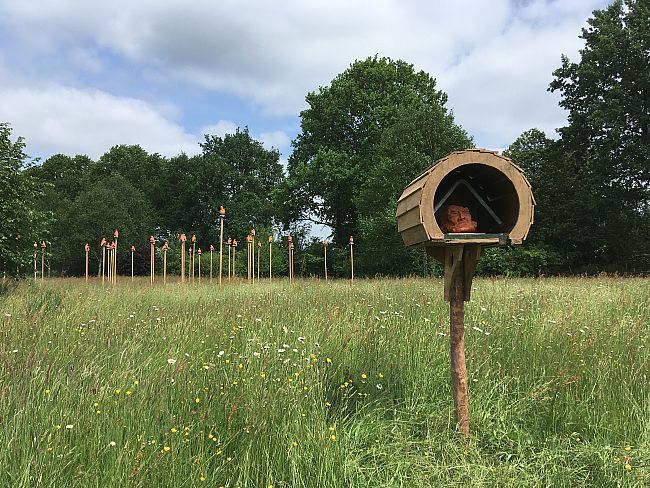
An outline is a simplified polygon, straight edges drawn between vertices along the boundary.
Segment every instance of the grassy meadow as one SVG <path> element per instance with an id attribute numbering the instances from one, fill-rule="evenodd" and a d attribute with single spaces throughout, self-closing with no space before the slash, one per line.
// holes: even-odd
<path id="1" fill-rule="evenodd" d="M 0 295 L 0 487 L 158 487 L 261 487 L 590 486 L 650 486 L 650 280 L 615 278 L 477 279 L 466 312 L 466 347 L 470 393 L 470 437 L 466 442 L 454 430 L 449 370 L 448 304 L 442 300 L 442 280 L 363 280 L 330 282 L 306 280 L 254 284 L 188 285 L 149 286 L 147 278 L 121 277 L 116 287 L 75 279 L 53 279 L 42 289 L 26 280 Z"/>

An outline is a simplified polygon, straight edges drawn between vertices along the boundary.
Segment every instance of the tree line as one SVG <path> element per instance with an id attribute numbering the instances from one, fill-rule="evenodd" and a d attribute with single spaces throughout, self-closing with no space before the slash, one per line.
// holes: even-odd
<path id="1" fill-rule="evenodd" d="M 244 236 L 255 226 L 259 236 L 274 235 L 280 246 L 287 246 L 281 236 L 296 235 L 296 274 L 322 274 L 322 242 L 308 237 L 309 223 L 325 224 L 332 229 L 332 245 L 327 251 L 333 277 L 346 274 L 346 247 L 350 234 L 355 238 L 355 271 L 367 275 L 403 275 L 436 273 L 437 267 L 421 250 L 405 248 L 397 231 L 395 213 L 398 196 L 413 177 L 448 153 L 474 146 L 471 136 L 455 122 L 444 92 L 437 89 L 435 78 L 404 61 L 375 56 L 354 63 L 327 86 L 306 94 L 307 108 L 301 112 L 301 131 L 294 141 L 286 172 L 281 165 L 278 151 L 265 149 L 244 127 L 224 136 L 206 135 L 199 155 L 166 158 L 131 144 L 112 147 L 95 162 L 85 155 L 55 155 L 39 164 L 25 155 L 25 140 L 13 137 L 9 123 L 0 123 L 0 272 L 13 275 L 29 272 L 33 242 L 47 240 L 51 272 L 63 275 L 80 275 L 84 265 L 83 246 L 88 241 L 96 258 L 100 255 L 99 241 L 118 227 L 125 254 L 132 243 L 137 246 L 141 271 L 147 272 L 148 235 L 168 241 L 173 253 L 180 233 L 195 234 L 204 249 L 217 244 L 219 205 L 227 207 L 226 234 L 244 243 Z M 548 90 L 560 93 L 560 104 L 568 113 L 568 122 L 555 140 L 536 128 L 522 133 L 504 153 L 525 170 L 537 199 L 536 220 L 524 247 L 489 249 L 480 262 L 479 273 L 528 275 L 544 273 L 639 272 L 650 271 L 650 39 L 647 28 L 650 17 L 649 2 L 626 0 L 595 12 L 580 37 L 586 42 L 576 63 L 563 56 Z M 286 269 L 286 253 L 278 252 L 274 269 Z"/>

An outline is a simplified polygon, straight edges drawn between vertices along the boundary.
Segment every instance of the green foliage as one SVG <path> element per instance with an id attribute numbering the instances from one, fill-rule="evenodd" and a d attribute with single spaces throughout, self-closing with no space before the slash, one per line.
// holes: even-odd
<path id="1" fill-rule="evenodd" d="M 39 210 L 36 206 L 36 200 L 42 196 L 45 187 L 25 169 L 29 167 L 28 156 L 24 153 L 25 143 L 20 136 L 12 143 L 10 125 L 0 122 L 0 274 L 11 276 L 17 275 L 31 266 L 34 242 L 46 240 L 49 217 L 49 212 Z"/>
<path id="2" fill-rule="evenodd" d="M 588 261 L 601 267 L 613 266 L 623 270 L 632 268 L 640 257 L 650 254 L 649 220 L 650 194 L 650 57 L 650 37 L 648 33 L 648 20 L 650 16 L 650 4 L 646 1 L 625 0 L 615 2 L 606 9 L 596 11 L 581 35 L 585 42 L 579 63 L 572 63 L 566 56 L 562 56 L 562 65 L 554 73 L 555 79 L 550 86 L 550 91 L 559 91 L 562 97 L 560 105 L 569 112 L 569 124 L 560 130 L 562 149 L 567 156 L 567 161 L 579 184 L 574 188 L 583 207 L 575 210 L 579 216 L 576 232 L 591 236 L 589 241 L 581 244 L 590 257 Z"/>
<path id="3" fill-rule="evenodd" d="M 537 276 L 556 272 L 559 268 L 561 261 L 557 253 L 541 248 L 529 245 L 522 246 L 490 248 L 485 250 L 477 266 L 477 275 L 500 276 Z"/>
<path id="4" fill-rule="evenodd" d="M 435 88 L 435 80 L 425 72 L 416 72 L 411 64 L 386 58 L 373 57 L 352 64 L 346 71 L 336 77 L 331 84 L 307 95 L 308 108 L 301 113 L 301 133 L 294 142 L 294 151 L 289 160 L 289 175 L 287 181 L 276 192 L 276 201 L 284 206 L 283 221 L 288 222 L 304 219 L 326 224 L 333 228 L 334 242 L 344 245 L 351 234 L 367 242 L 380 241 L 388 235 L 394 237 L 396 226 L 394 217 L 387 220 L 387 208 L 394 208 L 397 198 L 410 179 L 437 159 L 452 151 L 470 146 L 471 141 L 465 132 L 454 123 L 452 114 L 444 107 L 448 96 Z M 398 252 L 398 261 L 409 261 L 403 246 Z"/>

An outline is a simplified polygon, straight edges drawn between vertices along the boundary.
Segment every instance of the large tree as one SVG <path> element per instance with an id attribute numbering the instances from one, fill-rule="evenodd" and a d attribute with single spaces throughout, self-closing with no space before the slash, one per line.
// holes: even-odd
<path id="1" fill-rule="evenodd" d="M 16 275 L 30 263 L 33 250 L 33 242 L 46 240 L 46 231 L 49 218 L 48 212 L 38 210 L 36 202 L 41 196 L 45 185 L 24 170 L 29 166 L 29 158 L 24 152 L 25 144 L 23 138 L 19 137 L 12 143 L 11 136 L 12 131 L 8 123 L 0 123 L 0 274 Z"/>
<path id="2" fill-rule="evenodd" d="M 366 272 L 406 272 L 404 260 L 411 261 L 399 240 L 394 216 L 396 200 L 409 181 L 434 161 L 454 150 L 471 147 L 471 139 L 454 121 L 453 115 L 446 109 L 447 95 L 436 88 L 436 81 L 428 74 L 403 61 L 374 56 L 354 63 L 327 86 L 306 95 L 308 108 L 301 112 L 301 132 L 294 142 L 294 151 L 289 160 L 289 178 L 275 196 L 284 206 L 286 220 L 310 220 L 331 226 L 336 243 L 344 244 L 352 233 L 369 250 L 371 245 L 378 247 L 373 259 L 367 262 L 372 268 L 365 267 Z M 386 246 L 390 246 L 391 252 L 385 253 Z"/>
<path id="3" fill-rule="evenodd" d="M 559 130 L 564 152 L 570 160 L 581 187 L 574 188 L 588 210 L 580 215 L 580 231 L 589 237 L 585 250 L 600 265 L 631 268 L 650 251 L 648 232 L 650 197 L 650 28 L 650 1 L 625 0 L 615 2 L 606 9 L 595 11 L 581 35 L 585 42 L 579 62 L 572 62 L 563 55 L 561 67 L 554 72 L 555 79 L 550 86 L 550 91 L 558 91 L 562 97 L 560 105 L 568 111 L 568 125 Z"/>

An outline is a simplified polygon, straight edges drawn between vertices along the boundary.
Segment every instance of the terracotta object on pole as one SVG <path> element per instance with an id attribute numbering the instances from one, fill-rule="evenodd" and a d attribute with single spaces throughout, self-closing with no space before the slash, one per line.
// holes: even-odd
<path id="1" fill-rule="evenodd" d="M 222 285 L 222 280 L 223 258 L 223 235 L 224 223 L 226 212 L 223 206 L 220 206 L 219 213 L 220 228 L 219 251 L 219 278 L 218 283 L 220 288 Z"/>
<path id="2" fill-rule="evenodd" d="M 521 169 L 510 160 L 497 152 L 483 149 L 471 149 L 455 152 L 437 161 L 410 183 L 399 198 L 396 213 L 398 228 L 405 245 L 425 247 L 428 254 L 444 264 L 444 297 L 450 304 L 450 355 L 452 391 L 455 418 L 458 430 L 467 436 L 469 432 L 468 388 L 464 348 L 464 302 L 470 300 L 472 281 L 483 248 L 511 244 L 521 244 L 526 238 L 534 219 L 535 200 L 530 186 Z"/>
<path id="3" fill-rule="evenodd" d="M 185 243 L 187 239 L 185 232 L 180 234 L 181 248 L 181 284 L 185 284 Z"/>

